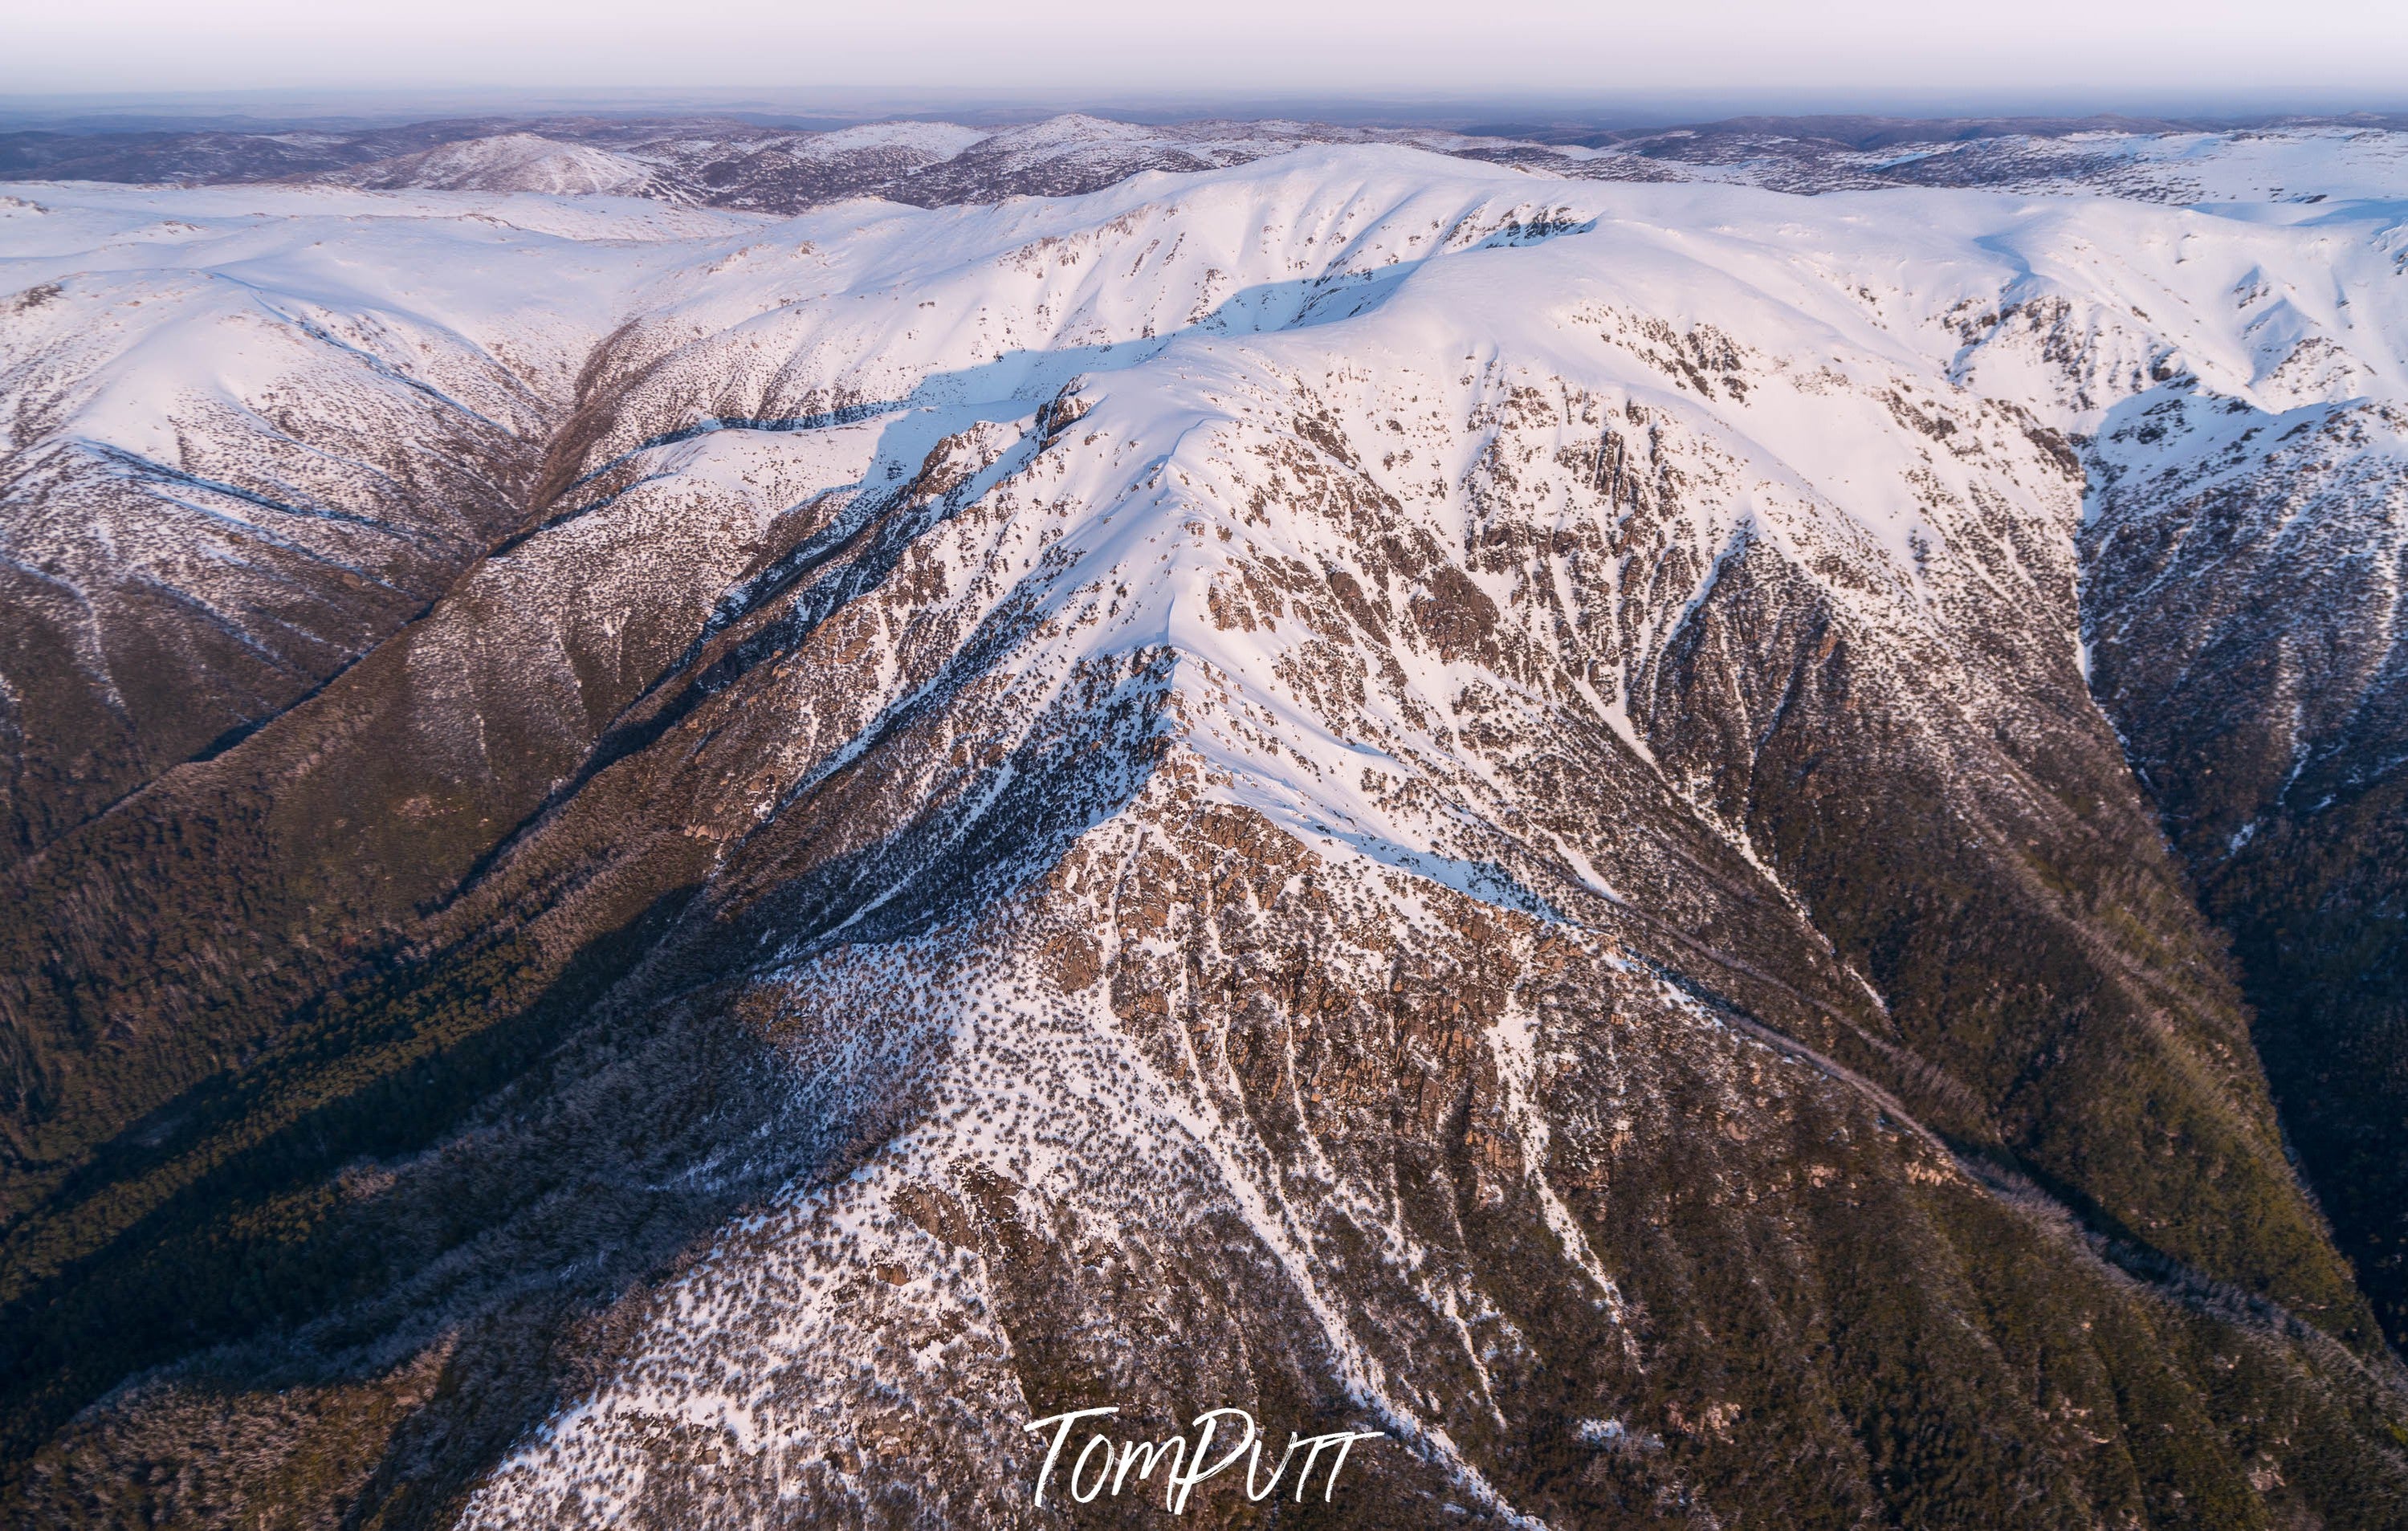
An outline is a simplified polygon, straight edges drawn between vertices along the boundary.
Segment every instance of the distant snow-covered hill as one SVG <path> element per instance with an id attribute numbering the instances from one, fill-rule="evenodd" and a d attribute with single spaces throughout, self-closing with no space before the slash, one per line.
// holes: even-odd
<path id="1" fill-rule="evenodd" d="M 379 189 L 415 189 L 527 192 L 553 194 L 644 194 L 657 187 L 655 168 L 641 160 L 588 144 L 566 142 L 522 132 L 460 141 L 324 177 L 330 182 Z"/>

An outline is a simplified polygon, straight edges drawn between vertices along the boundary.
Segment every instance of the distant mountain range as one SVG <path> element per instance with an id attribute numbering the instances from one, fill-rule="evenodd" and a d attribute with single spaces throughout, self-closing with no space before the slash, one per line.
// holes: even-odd
<path id="1" fill-rule="evenodd" d="M 1035 1526 L 1152 1524 L 1162 1487 L 1036 1503 L 1042 1416 L 1112 1406 L 1116 1438 L 1161 1438 L 1223 1405 L 1297 1435 L 1369 1431 L 1326 1500 L 1250 1502 L 1232 1473 L 1199 1486 L 1188 1514 L 1227 1526 L 2392 1526 L 2408 1524 L 2408 132 L 2378 121 L 2198 125 L 1755 121 L 1624 135 L 1065 119 L 1001 128 L 908 121 L 808 133 L 720 122 L 482 121 L 351 133 L 0 134 L 0 1519 L 18 1524 Z"/>
<path id="2" fill-rule="evenodd" d="M 2243 128 L 2107 118 L 1921 121 L 1883 118 L 1759 118 L 1670 129 L 1498 126 L 1457 131 L 1264 121 L 1140 124 L 1074 115 L 1001 127 L 904 120 L 808 132 L 713 119 L 476 119 L 365 130 L 66 132 L 0 130 L 0 177 L 190 185 L 299 180 L 377 188 L 632 194 L 786 215 L 860 195 L 932 207 L 1024 195 L 1081 195 L 1147 171 L 1183 173 L 1234 165 L 1312 144 L 1389 143 L 1514 165 L 1538 174 L 1624 180 L 1719 180 L 1806 193 L 1897 186 L 1959 186 L 2030 192 L 2077 187 L 2153 201 L 2257 200 L 2292 195 L 2380 195 L 2399 184 L 2408 118 L 2276 118 Z"/>

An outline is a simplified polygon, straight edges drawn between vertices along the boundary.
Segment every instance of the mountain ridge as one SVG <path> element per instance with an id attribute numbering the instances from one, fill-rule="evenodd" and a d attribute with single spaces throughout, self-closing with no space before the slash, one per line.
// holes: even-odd
<path id="1" fill-rule="evenodd" d="M 1103 1398 L 1182 1418 L 1209 1373 L 1282 1418 L 1368 1422 L 1408 1443 L 1366 1467 L 1364 1524 L 1820 1513 L 2090 1524 L 2123 1518 L 2382 1524 L 2401 1493 L 2398 1363 L 2288 1165 L 2237 985 L 2087 683 L 2102 651 L 2084 579 L 2086 477 L 2179 351 L 2219 395 L 2278 408 L 2399 379 L 2377 326 L 2300 281 L 2338 232 L 2378 271 L 2391 225 L 2379 208 L 2220 214 L 2095 201 L 1550 181 L 1400 147 L 1323 147 L 1055 199 L 922 210 L 853 203 L 787 222 L 511 194 L 498 226 L 432 197 L 405 268 L 455 308 L 404 323 L 359 274 L 336 301 L 321 273 L 394 231 L 342 232 L 346 191 L 278 192 L 329 215 L 270 244 L 197 201 L 161 225 L 150 193 L 48 193 L 33 311 L 120 301 L 87 252 L 155 237 L 244 283 L 155 287 L 262 369 L 219 369 L 246 404 L 327 366 L 399 436 L 466 398 L 510 429 L 452 450 L 514 476 L 447 587 L 308 696 L 27 852 L 13 940 L 10 1285 L 12 1495 L 63 1516 L 190 1431 L 256 1431 L 318 1476 L 279 1491 L 228 1469 L 155 1501 L 194 1514 L 286 1502 L 419 1520 L 1054 1524 L 960 1464 L 1024 1459 L 1023 1418 Z M 44 341 L 7 375 L 47 427 L 21 454 L 132 431 L 218 524 L 322 510 L 280 481 L 282 442 L 345 445 L 359 412 L 291 412 L 210 473 L 141 411 L 109 414 Z M 79 1353 L 93 1309 L 202 1253 L 300 1276 L 200 1314 L 133 1307 L 117 1352 Z M 582 319 L 528 336 L 494 270 L 585 271 Z M 2253 325 L 2227 277 L 2292 273 L 2284 325 Z M 141 945 L 173 904 L 214 923 L 180 944 Z M 217 564 L 192 562 L 188 596 L 233 611 Z M 80 1139 L 24 1128 L 96 1109 Z M 1179 1370 L 1126 1337 L 1174 1335 Z M 106 1073 L 117 1100 L 61 1109 Z M 1876 291 L 1873 249 L 1912 254 Z"/>

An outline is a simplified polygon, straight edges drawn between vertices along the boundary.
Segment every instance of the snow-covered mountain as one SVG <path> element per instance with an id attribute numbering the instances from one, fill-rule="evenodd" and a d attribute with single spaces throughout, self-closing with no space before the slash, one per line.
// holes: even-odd
<path id="1" fill-rule="evenodd" d="M 2333 1234 L 2285 1152 L 2296 1037 L 2280 1120 L 2250 1033 L 2264 969 L 2233 970 L 2193 891 L 2217 873 L 2345 798 L 2372 819 L 2313 842 L 2378 914 L 2397 886 L 2399 423 L 2408 402 L 2408 228 L 2357 140 L 2303 138 L 2271 193 L 2171 207 L 2055 170 L 2023 193 L 1634 183 L 1573 168 L 1637 150 L 1328 141 L 1291 123 L 1168 131 L 1072 119 L 994 134 L 930 125 L 612 149 L 653 181 L 486 136 L 335 184 L 174 191 L 22 184 L 0 207 L 8 601 L 0 655 L 11 830 L 1 1242 L 8 1502 L 25 1515 L 531 1524 L 1042 1525 L 1031 1418 L 1111 1403 L 1138 1437 L 1229 1403 L 1284 1431 L 1382 1431 L 1323 1514 L 1357 1525 L 2387 1524 L 2408 1499 L 2407 1410 L 2373 1198 Z M 1246 1504 L 1223 1478 L 1197 1504 L 1237 1524 Z M 2215 160 L 2169 141 L 2130 165 Z"/>
<path id="2" fill-rule="evenodd" d="M 518 131 L 457 142 L 344 171 L 331 172 L 324 178 L 331 182 L 379 189 L 423 189 L 632 195 L 664 192 L 653 167 L 643 161 L 589 144 L 566 142 Z"/>

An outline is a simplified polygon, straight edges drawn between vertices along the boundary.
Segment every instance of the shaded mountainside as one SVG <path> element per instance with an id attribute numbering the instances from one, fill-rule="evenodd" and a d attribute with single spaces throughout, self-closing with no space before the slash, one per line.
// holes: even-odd
<path id="1" fill-rule="evenodd" d="M 2293 1142 L 2396 1346 L 2408 1346 L 2408 624 L 2400 597 L 2408 570 L 2408 417 L 2395 403 L 2318 401 L 2270 413 L 2179 378 L 2101 439 L 2101 453 L 2136 458 L 2101 495 L 2090 606 L 2100 692 L 2200 880 L 2207 909 L 2230 929 L 2258 1018 L 2258 1037 Z M 2231 454 L 2227 444 L 2249 433 L 2268 444 L 2261 453 Z"/>
<path id="2" fill-rule="evenodd" d="M 2192 352 L 2237 367 L 2248 314 L 2140 299 L 2133 273 L 2185 251 L 2169 293 L 2225 291 L 2228 265 L 2388 261 L 2380 215 L 2313 228 L 2134 206 L 1557 182 L 1390 145 L 1318 148 L 1054 200 L 758 220 L 526 195 L 459 208 L 331 189 L 258 193 L 48 193 L 7 213 L 27 324 L 7 329 L 10 565 L 57 593 L 6 655 L 19 846 L 6 875 L 7 1155 L 0 1194 L 0 1504 L 39 1524 L 1044 1525 L 1144 1522 L 1134 1496 L 1036 1510 L 1030 1417 L 1111 1402 L 1140 1434 L 1227 1402 L 1281 1429 L 1382 1430 L 1332 1501 L 1256 1512 L 1219 1481 L 1193 1508 L 1224 1524 L 2392 1526 L 2408 1511 L 2408 1381 L 2290 1162 L 2231 966 L 2130 768 L 2099 603 L 2114 582 L 2101 454 Z M 191 669 L 150 711 L 123 701 L 136 634 Z M 2366 391 L 2397 366 L 2384 350 L 2283 386 Z M 2300 296 L 2296 341 L 2337 311 Z"/>
<path id="3" fill-rule="evenodd" d="M 2130 244 L 2082 286 L 2045 293 L 2030 288 L 1955 323 L 1968 345 L 1955 365 L 1974 388 L 2009 393 L 2080 430 L 2089 486 L 2084 605 L 2092 684 L 2214 918 L 2229 933 L 2289 1139 L 2395 1345 L 2408 1344 L 2408 1196 L 2400 1136 L 2408 1115 L 2401 1001 L 2403 875 L 2400 772 L 2408 756 L 2402 644 L 2403 396 L 2401 231 L 2387 203 L 2305 216 L 2294 232 L 2183 220 L 2170 242 Z"/>

